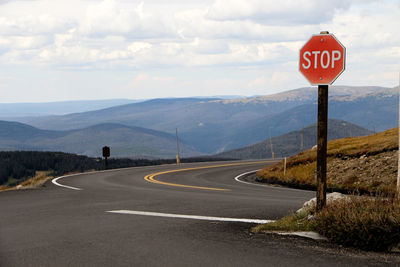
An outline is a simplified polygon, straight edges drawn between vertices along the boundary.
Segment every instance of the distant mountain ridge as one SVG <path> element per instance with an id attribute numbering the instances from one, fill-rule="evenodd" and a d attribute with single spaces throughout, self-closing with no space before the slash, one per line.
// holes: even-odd
<path id="1" fill-rule="evenodd" d="M 301 150 L 301 139 L 303 139 L 303 150 L 311 149 L 313 146 L 317 144 L 317 125 L 313 124 L 304 128 L 304 129 L 293 131 L 283 135 L 264 140 L 261 142 L 241 148 L 228 151 L 215 155 L 216 157 L 242 159 L 253 159 L 272 158 L 271 145 L 272 142 L 272 150 L 276 157 L 281 157 L 290 156 L 300 152 Z M 373 133 L 373 132 L 357 125 L 340 120 L 332 119 L 328 119 L 328 140 L 332 140 L 337 139 L 356 136 L 365 136 Z"/>
<path id="2" fill-rule="evenodd" d="M 261 96 L 245 98 L 237 99 L 223 100 L 219 100 L 220 102 L 227 103 L 238 103 L 242 102 L 247 103 L 251 103 L 261 102 L 265 103 L 269 101 L 283 102 L 290 101 L 294 101 L 309 102 L 317 100 L 316 87 L 304 87 L 302 88 L 296 89 L 274 94 L 270 95 Z M 329 97 L 354 95 L 358 96 L 385 92 L 393 89 L 389 88 L 376 86 L 361 86 L 357 87 L 353 86 L 331 86 L 329 89 Z"/>
<path id="3" fill-rule="evenodd" d="M 111 155 L 114 157 L 159 158 L 174 158 L 177 152 L 175 136 L 167 133 L 139 127 L 129 127 L 121 124 L 109 123 L 98 124 L 87 128 L 63 131 L 41 130 L 31 126 L 15 122 L 0 121 L 0 150 L 6 151 L 19 150 L 50 151 L 56 151 L 65 152 L 97 157 L 101 156 L 101 148 L 106 145 L 111 147 Z M 201 155 L 194 148 L 180 141 L 181 155 L 185 157 Z"/>
<path id="4" fill-rule="evenodd" d="M 0 103 L 0 118 L 9 118 L 27 116 L 41 116 L 58 115 L 62 115 L 79 112 L 83 112 L 100 109 L 127 104 L 136 103 L 140 102 L 145 100 L 121 99 L 111 99 L 107 100 L 86 100 L 68 101 L 64 101 L 41 103 Z"/>
<path id="5" fill-rule="evenodd" d="M 43 129 L 54 130 L 68 130 L 84 128 L 101 123 L 116 123 L 131 126 L 141 127 L 174 134 L 176 127 L 179 131 L 180 138 L 200 152 L 212 154 L 238 148 L 264 140 L 271 133 L 272 137 L 281 135 L 316 122 L 317 102 L 317 87 L 306 87 L 272 95 L 238 99 L 200 98 L 158 99 L 112 107 L 94 111 L 77 113 L 60 116 L 35 117 L 17 118 L 17 121 Z M 329 91 L 329 118 L 344 120 L 372 130 L 380 131 L 395 127 L 397 123 L 398 89 L 369 86 L 352 87 L 348 86 L 330 86 Z"/>

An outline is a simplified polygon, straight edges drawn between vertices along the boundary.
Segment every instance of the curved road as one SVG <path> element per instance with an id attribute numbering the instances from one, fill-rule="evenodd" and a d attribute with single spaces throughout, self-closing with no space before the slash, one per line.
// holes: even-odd
<path id="1" fill-rule="evenodd" d="M 343 250 L 328 244 L 317 245 L 315 241 L 273 235 L 251 234 L 250 229 L 254 223 L 232 221 L 232 218 L 272 220 L 279 218 L 299 208 L 303 202 L 314 196 L 313 192 L 240 183 L 234 180 L 237 175 L 266 166 L 264 162 L 222 162 L 156 166 L 115 170 L 85 174 L 58 179 L 57 183 L 70 187 L 61 187 L 49 182 L 41 189 L 0 192 L 0 266 L 273 266 L 349 266 L 373 266 L 390 263 L 393 258 Z M 205 216 L 193 218 L 187 216 Z"/>

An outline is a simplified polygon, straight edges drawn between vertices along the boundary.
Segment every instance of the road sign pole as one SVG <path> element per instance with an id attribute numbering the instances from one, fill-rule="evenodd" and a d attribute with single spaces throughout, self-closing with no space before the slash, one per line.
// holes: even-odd
<path id="1" fill-rule="evenodd" d="M 106 146 L 105 145 L 102 149 L 102 153 L 104 158 L 105 158 L 105 170 L 109 169 L 108 168 L 108 157 L 110 157 L 110 147 Z"/>
<path id="2" fill-rule="evenodd" d="M 327 140 L 328 118 L 328 85 L 318 85 L 318 128 L 317 159 L 317 204 L 316 208 L 317 212 L 321 211 L 326 204 L 326 200 L 327 178 L 326 174 L 327 164 L 326 158 L 327 152 Z"/>
<path id="3" fill-rule="evenodd" d="M 335 36 L 327 31 L 323 31 L 319 34 L 313 35 L 300 50 L 299 66 L 299 70 L 312 85 L 318 85 L 318 122 L 317 161 L 317 201 L 316 212 L 321 211 L 326 204 L 326 200 L 327 178 L 326 174 L 327 168 L 327 140 L 328 118 L 328 85 L 333 83 L 336 79 L 345 69 L 346 48 L 337 40 Z"/>
<path id="4" fill-rule="evenodd" d="M 400 200 L 400 71 L 399 74 L 399 105 L 399 114 L 398 131 L 398 165 L 397 182 L 397 196 Z"/>
<path id="5" fill-rule="evenodd" d="M 180 152 L 179 143 L 178 134 L 178 130 L 176 127 L 176 138 L 177 148 L 176 163 L 179 164 L 180 164 Z"/>

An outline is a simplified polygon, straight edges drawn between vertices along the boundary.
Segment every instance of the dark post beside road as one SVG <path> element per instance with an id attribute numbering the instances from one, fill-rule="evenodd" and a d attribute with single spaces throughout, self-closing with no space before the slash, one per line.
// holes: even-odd
<path id="1" fill-rule="evenodd" d="M 178 128 L 176 128 L 176 138 L 177 148 L 176 163 L 179 164 L 180 164 L 180 150 L 179 145 L 178 132 Z"/>
<path id="2" fill-rule="evenodd" d="M 326 174 L 327 164 L 326 156 L 327 154 L 327 140 L 328 118 L 328 85 L 318 85 L 318 119 L 317 134 L 318 138 L 317 151 L 317 208 L 316 206 L 317 211 L 321 211 L 326 204 L 326 200 L 327 178 Z"/>
<path id="3" fill-rule="evenodd" d="M 105 145 L 102 149 L 102 153 L 104 158 L 105 158 L 105 170 L 109 169 L 108 168 L 108 157 L 110 157 L 110 147 L 106 146 Z"/>

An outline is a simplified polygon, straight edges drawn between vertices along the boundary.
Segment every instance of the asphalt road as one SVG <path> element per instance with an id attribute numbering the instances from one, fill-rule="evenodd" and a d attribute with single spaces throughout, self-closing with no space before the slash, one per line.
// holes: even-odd
<path id="1" fill-rule="evenodd" d="M 41 189 L 10 191 L 0 193 L 0 266 L 351 266 L 400 265 L 399 257 L 387 254 L 367 253 L 310 240 L 266 234 L 252 234 L 249 229 L 256 224 L 239 222 L 199 220 L 195 219 L 121 214 L 108 212 L 122 210 L 152 212 L 167 214 L 192 215 L 231 218 L 266 219 L 271 220 L 279 218 L 299 208 L 303 202 L 314 196 L 314 192 L 244 184 L 235 181 L 234 177 L 242 173 L 260 168 L 267 163 L 263 163 L 196 169 L 160 174 L 152 177 L 150 181 L 143 179 L 147 175 L 171 170 L 218 165 L 227 163 L 198 163 L 194 164 L 169 165 L 118 170 L 73 176 L 57 180 L 61 184 L 82 189 L 76 190 L 60 187 L 49 182 Z"/>

